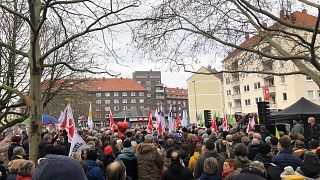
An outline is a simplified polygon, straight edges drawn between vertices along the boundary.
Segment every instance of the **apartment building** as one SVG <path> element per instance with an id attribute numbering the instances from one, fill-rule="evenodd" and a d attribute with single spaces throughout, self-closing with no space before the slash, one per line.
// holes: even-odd
<path id="1" fill-rule="evenodd" d="M 216 74 L 206 75 L 205 73 L 217 72 L 209 66 L 206 68 L 202 67 L 194 74 L 187 80 L 188 88 L 189 115 L 191 124 L 196 122 L 196 116 L 201 114 L 204 118 L 204 110 L 211 110 L 212 113 L 216 112 L 217 113 L 223 114 L 224 110 L 223 89 L 223 81 L 222 83 L 223 78 L 221 74 Z"/>
<path id="2" fill-rule="evenodd" d="M 164 85 L 161 81 L 161 72 L 159 71 L 155 71 L 149 70 L 151 71 L 135 71 L 132 76 L 133 76 L 133 79 L 137 81 L 137 83 L 141 84 L 147 91 L 147 104 L 149 108 L 155 109 L 160 103 L 164 103 L 165 98 L 165 94 Z"/>
<path id="3" fill-rule="evenodd" d="M 71 92 L 66 93 L 62 92 L 54 98 L 44 110 L 46 113 L 54 115 L 59 116 L 60 112 L 64 109 L 67 103 L 71 103 L 74 112 L 74 116 L 75 120 L 80 119 L 86 119 L 89 111 L 89 106 L 91 102 L 92 106 L 93 120 L 96 126 L 100 126 L 104 124 L 109 117 L 110 111 L 114 114 L 114 117 L 118 117 L 118 114 L 123 111 L 134 109 L 143 109 L 143 110 L 147 108 L 147 90 L 143 86 L 132 79 L 124 78 L 98 78 L 94 79 L 87 79 L 83 80 L 83 82 L 76 85 L 77 87 Z"/>
<path id="4" fill-rule="evenodd" d="M 184 103 L 186 107 L 188 110 L 188 93 L 187 89 L 179 88 L 173 88 L 165 87 L 165 97 L 166 103 L 164 104 L 163 105 L 167 112 L 169 112 L 170 108 L 170 104 L 172 107 L 172 111 L 174 119 L 175 118 L 179 115 L 181 119 L 182 118 L 182 114 Z"/>
<path id="5" fill-rule="evenodd" d="M 320 93 L 319 88 L 309 77 L 302 75 L 295 75 L 279 76 L 259 74 L 237 73 L 232 74 L 224 74 L 224 89 L 225 109 L 228 114 L 236 114 L 257 113 L 257 102 L 262 101 L 269 101 L 271 111 L 278 111 L 284 109 L 292 104 L 302 97 L 304 97 L 315 103 L 320 104 Z M 236 50 L 229 54 L 223 61 L 223 69 L 227 70 L 234 69 L 271 72 L 289 72 L 298 68 L 290 61 L 265 60 L 257 55 Z M 294 20 L 295 23 L 302 24 L 306 26 L 314 26 L 317 18 L 311 15 L 307 14 L 306 9 L 301 12 L 294 12 L 291 16 Z M 259 45 L 261 39 L 262 38 L 256 35 L 252 37 L 247 36 L 245 41 L 240 46 L 248 47 L 255 45 L 263 51 L 270 53 L 274 53 L 271 47 L 267 45 Z M 280 37 L 274 37 L 274 40 L 281 43 L 284 48 L 291 48 L 294 44 Z M 263 89 L 266 85 L 269 91 L 269 100 L 264 99 Z M 310 40 L 311 34 L 304 33 L 300 35 L 307 40 Z M 270 27 L 276 27 L 275 23 Z"/>

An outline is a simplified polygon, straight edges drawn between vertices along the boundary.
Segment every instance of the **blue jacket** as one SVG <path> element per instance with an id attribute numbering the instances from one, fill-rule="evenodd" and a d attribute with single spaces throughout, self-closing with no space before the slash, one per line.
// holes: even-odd
<path id="1" fill-rule="evenodd" d="M 217 173 L 213 175 L 209 175 L 205 173 L 202 173 L 199 180 L 222 180 L 222 177 L 218 174 Z"/>
<path id="2" fill-rule="evenodd" d="M 119 160 L 123 161 L 124 164 L 126 168 L 126 172 L 128 176 L 129 176 L 134 180 L 138 180 L 138 165 L 137 158 L 132 148 L 128 148 L 124 150 L 123 150 L 121 154 L 120 153 L 116 159 L 116 161 Z"/>
<path id="3" fill-rule="evenodd" d="M 103 176 L 103 172 L 102 170 L 95 161 L 91 160 L 86 160 L 85 162 L 87 163 L 88 167 L 88 171 L 86 175 L 87 175 L 88 180 L 105 180 L 105 177 Z"/>
<path id="4" fill-rule="evenodd" d="M 293 155 L 291 149 L 285 149 L 281 151 L 280 151 L 278 155 L 274 156 L 274 163 L 279 166 L 282 170 L 287 166 L 292 166 L 295 171 L 297 167 L 301 166 L 302 162 L 302 160 L 298 157 Z"/>

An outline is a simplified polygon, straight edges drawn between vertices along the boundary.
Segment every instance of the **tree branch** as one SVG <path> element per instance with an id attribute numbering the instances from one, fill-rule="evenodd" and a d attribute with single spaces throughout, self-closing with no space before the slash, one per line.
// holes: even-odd
<path id="1" fill-rule="evenodd" d="M 312 2 L 308 0 L 297 0 L 299 1 L 310 6 L 312 6 L 318 9 L 320 8 L 320 5 L 316 3 Z"/>
<path id="2" fill-rule="evenodd" d="M 28 54 L 24 52 L 14 48 L 11 46 L 5 43 L 1 42 L 0 43 L 0 48 L 3 47 L 9 50 L 14 53 L 18 54 L 24 57 L 28 57 Z"/>
<path id="3" fill-rule="evenodd" d="M 16 94 L 20 97 L 22 98 L 20 99 L 26 100 L 27 96 L 25 96 L 22 92 L 18 90 L 8 86 L 4 84 L 2 84 L 1 87 L 6 90 Z"/>
<path id="4" fill-rule="evenodd" d="M 67 1 L 55 1 L 49 4 L 48 7 L 51 7 L 55 5 L 70 4 L 74 4 L 84 2 L 88 2 L 91 0 L 69 0 Z"/>

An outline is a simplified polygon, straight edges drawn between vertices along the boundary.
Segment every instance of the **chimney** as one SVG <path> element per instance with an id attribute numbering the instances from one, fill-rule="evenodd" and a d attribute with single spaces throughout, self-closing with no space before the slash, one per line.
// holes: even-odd
<path id="1" fill-rule="evenodd" d="M 245 32 L 245 40 L 248 40 L 250 37 L 249 32 Z"/>
<path id="2" fill-rule="evenodd" d="M 280 19 L 284 19 L 285 15 L 285 13 L 283 9 L 281 10 L 280 11 Z"/>
<path id="3" fill-rule="evenodd" d="M 104 82 L 105 81 L 105 77 L 103 77 Z"/>
<path id="4" fill-rule="evenodd" d="M 305 9 L 303 9 L 302 12 L 303 13 L 307 14 L 307 10 Z"/>
<path id="5" fill-rule="evenodd" d="M 121 82 L 123 79 L 121 76 L 120 78 Z"/>
<path id="6" fill-rule="evenodd" d="M 210 72 L 211 71 L 212 67 L 209 65 L 208 64 L 207 68 Z"/>

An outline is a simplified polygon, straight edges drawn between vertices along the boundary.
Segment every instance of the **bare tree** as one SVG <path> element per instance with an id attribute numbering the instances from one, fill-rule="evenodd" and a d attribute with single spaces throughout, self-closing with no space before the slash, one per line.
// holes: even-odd
<path id="1" fill-rule="evenodd" d="M 54 54 L 59 50 L 66 47 L 70 47 L 75 44 L 77 40 L 90 36 L 93 32 L 107 30 L 106 32 L 112 32 L 113 27 L 137 21 L 147 20 L 147 18 L 132 17 L 132 10 L 139 5 L 137 1 L 111 1 L 73 0 L 24 0 L 20 1 L 24 6 L 21 12 L 12 8 L 13 1 L 6 1 L 6 4 L 0 2 L 0 13 L 6 13 L 15 17 L 26 24 L 25 31 L 29 32 L 28 36 L 29 40 L 25 49 L 19 49 L 11 45 L 6 42 L 0 41 L 0 47 L 27 59 L 28 69 L 24 69 L 29 72 L 30 80 L 29 90 L 27 94 L 4 84 L 0 85 L 4 90 L 11 92 L 19 96 L 26 103 L 30 110 L 30 119 L 31 119 L 29 140 L 30 144 L 30 159 L 35 160 L 38 158 L 38 143 L 41 137 L 41 117 L 43 109 L 41 93 L 42 95 L 41 83 L 43 78 L 43 74 L 45 70 L 63 66 L 67 68 L 71 71 L 97 73 L 109 73 L 104 66 L 100 66 L 93 69 L 88 67 L 95 63 L 92 59 L 86 62 L 79 60 L 75 62 L 81 62 L 75 67 L 73 63 L 70 63 L 64 59 L 56 59 L 56 62 L 49 61 L 49 57 L 54 58 Z M 62 38 L 55 39 L 57 42 L 47 44 L 48 39 L 53 40 L 50 36 L 58 33 L 62 29 Z M 47 28 L 51 25 L 58 28 Z M 40 45 L 45 44 L 45 46 Z"/>
<path id="2" fill-rule="evenodd" d="M 196 73 L 188 65 L 193 64 L 196 60 L 197 56 L 209 52 L 219 52 L 221 57 L 221 51 L 224 55 L 230 52 L 225 61 L 232 59 L 232 62 L 221 71 L 211 73 L 237 73 L 242 72 L 280 75 L 303 74 L 311 77 L 320 87 L 320 82 L 319 73 L 320 69 L 319 54 L 319 40 L 316 36 L 319 34 L 320 8 L 320 4 L 305 0 L 299 0 L 299 5 L 295 4 L 289 0 L 283 1 L 273 1 L 259 0 L 255 1 L 243 0 L 165 0 L 154 7 L 150 16 L 154 18 L 163 17 L 162 21 L 150 21 L 141 23 L 141 27 L 136 31 L 134 39 L 137 43 L 138 48 L 146 49 L 146 52 L 156 57 L 170 62 L 178 67 L 183 67 L 185 71 Z M 301 6 L 309 7 L 309 11 L 317 11 L 318 15 L 311 16 L 305 12 L 293 12 L 294 7 Z M 267 68 L 277 61 L 294 64 L 288 68 L 276 69 Z M 260 62 L 257 69 L 247 69 L 247 64 Z M 301 19 L 301 13 L 308 18 Z M 231 64 L 236 58 L 236 64 Z M 186 59 L 192 59 L 192 61 L 186 61 Z"/>

